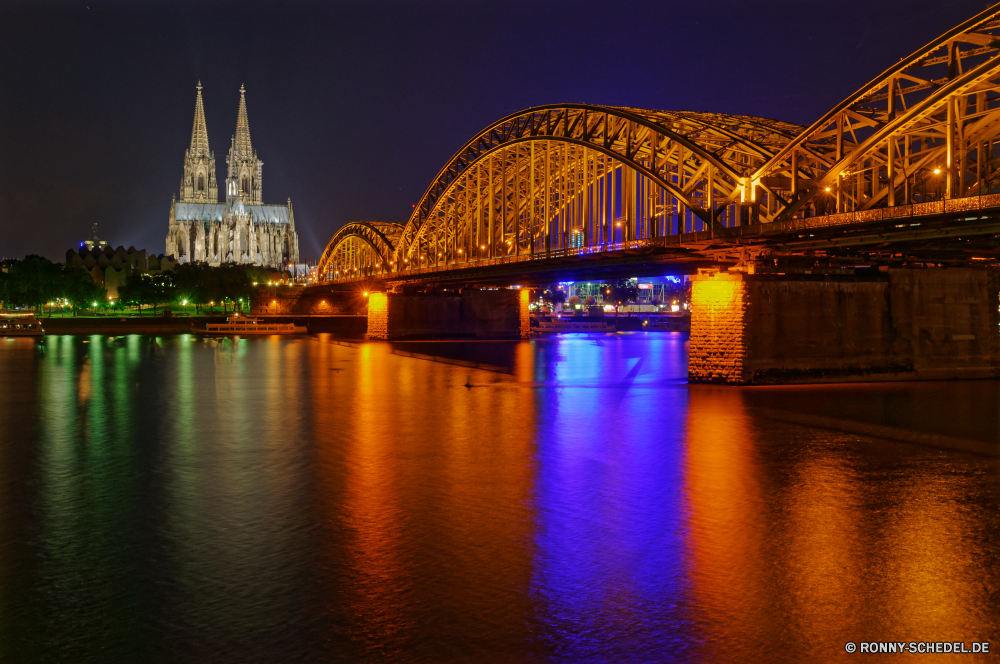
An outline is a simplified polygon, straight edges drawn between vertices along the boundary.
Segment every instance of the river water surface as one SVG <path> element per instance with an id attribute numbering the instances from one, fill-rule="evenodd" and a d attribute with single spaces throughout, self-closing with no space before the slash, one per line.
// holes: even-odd
<path id="1" fill-rule="evenodd" d="M 502 662 L 822 661 L 871 657 L 844 653 L 847 641 L 989 641 L 1000 652 L 1000 473 L 996 457 L 816 428 L 774 417 L 779 410 L 960 437 L 997 448 L 1000 393 L 996 382 L 734 389 L 686 384 L 686 334 L 639 333 L 499 343 L 345 343 L 326 337 L 231 339 L 75 336 L 0 341 L 0 662 L 306 662 L 351 661 Z"/>

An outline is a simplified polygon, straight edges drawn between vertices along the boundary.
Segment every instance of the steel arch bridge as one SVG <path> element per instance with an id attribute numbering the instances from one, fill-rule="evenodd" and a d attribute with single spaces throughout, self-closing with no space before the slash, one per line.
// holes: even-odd
<path id="1" fill-rule="evenodd" d="M 387 270 L 403 230 L 403 225 L 387 222 L 364 221 L 349 223 L 342 227 L 329 242 L 322 255 L 318 265 L 317 274 L 324 280 L 384 274 Z"/>
<path id="2" fill-rule="evenodd" d="M 673 236 L 706 231 L 722 241 L 749 227 L 765 228 L 807 219 L 828 226 L 1000 205 L 1000 151 L 1000 5 L 996 5 L 947 32 L 870 81 L 808 128 L 778 120 L 708 113 L 658 111 L 582 104 L 547 105 L 528 109 L 499 120 L 470 139 L 435 176 L 405 225 L 363 222 L 342 227 L 325 250 L 319 273 L 337 279 L 381 275 L 391 278 L 426 271 L 573 254 L 605 252 L 659 242 Z"/>

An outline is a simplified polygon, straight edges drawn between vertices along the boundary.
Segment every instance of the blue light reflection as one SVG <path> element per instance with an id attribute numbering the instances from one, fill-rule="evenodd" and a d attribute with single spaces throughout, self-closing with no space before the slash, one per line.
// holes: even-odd
<path id="1" fill-rule="evenodd" d="M 547 624 L 540 632 L 549 635 L 545 645 L 558 661 L 610 661 L 609 635 L 633 633 L 634 643 L 642 644 L 636 660 L 677 657 L 697 641 L 694 627 L 689 620 L 685 545 L 687 510 L 684 498 L 684 427 L 687 404 L 685 335 L 651 333 L 641 340 L 617 335 L 583 338 L 562 338 L 536 343 L 536 379 L 546 383 L 538 395 L 540 417 L 537 504 L 538 523 L 533 589 Z"/>

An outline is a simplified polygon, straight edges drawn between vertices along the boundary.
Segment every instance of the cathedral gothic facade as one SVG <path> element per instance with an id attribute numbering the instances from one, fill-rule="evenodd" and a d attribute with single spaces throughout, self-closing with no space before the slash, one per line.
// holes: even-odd
<path id="1" fill-rule="evenodd" d="M 298 264 L 298 243 L 291 200 L 285 205 L 268 205 L 263 203 L 262 188 L 262 162 L 252 147 L 246 110 L 245 89 L 241 86 L 236 132 L 226 161 L 228 169 L 225 184 L 225 203 L 219 202 L 214 153 L 210 150 L 200 82 L 199 81 L 190 149 L 186 150 L 179 197 L 171 202 L 165 253 L 182 262 L 204 261 L 214 266 L 229 262 L 255 264 L 280 269 L 291 263 Z"/>

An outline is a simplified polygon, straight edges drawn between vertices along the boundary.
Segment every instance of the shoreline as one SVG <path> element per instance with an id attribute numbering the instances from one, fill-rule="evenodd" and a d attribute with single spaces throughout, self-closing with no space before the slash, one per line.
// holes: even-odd
<path id="1" fill-rule="evenodd" d="M 123 335 L 132 334 L 167 335 L 192 333 L 193 326 L 202 328 L 208 323 L 226 323 L 226 316 L 193 316 L 173 317 L 99 317 L 43 318 L 39 319 L 46 334 L 100 334 Z M 364 334 L 367 328 L 367 317 L 354 315 L 337 315 L 335 316 L 305 316 L 267 317 L 275 322 L 286 323 L 294 322 L 307 327 L 309 333 L 320 333 L 324 332 L 353 335 Z"/>

